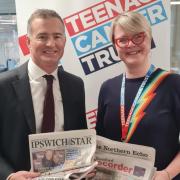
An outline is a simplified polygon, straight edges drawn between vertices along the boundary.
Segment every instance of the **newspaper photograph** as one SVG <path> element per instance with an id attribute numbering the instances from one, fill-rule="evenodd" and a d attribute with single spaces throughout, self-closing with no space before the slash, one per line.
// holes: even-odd
<path id="1" fill-rule="evenodd" d="M 74 168 L 78 173 L 78 168 L 88 167 L 93 165 L 94 160 L 94 156 L 96 149 L 96 131 L 93 129 L 88 129 L 84 130 L 78 130 L 58 132 L 35 134 L 29 135 L 30 161 L 31 159 L 31 170 L 35 172 L 39 172 L 43 175 L 49 175 L 65 171 L 73 170 Z"/>
<path id="2" fill-rule="evenodd" d="M 32 179 L 35 180 L 72 180 L 70 179 L 76 180 L 80 180 L 84 178 L 86 178 L 86 180 L 88 180 L 90 178 L 95 176 L 95 167 L 97 166 L 98 162 L 96 162 L 96 161 L 92 163 L 92 165 L 85 167 L 74 169 L 67 171 L 63 171 L 61 172 L 48 175 L 46 175 Z"/>
<path id="3" fill-rule="evenodd" d="M 144 146 L 127 143 L 114 141 L 111 140 L 100 136 L 97 136 L 97 147 L 95 155 L 95 160 L 98 161 L 98 165 L 96 169 L 97 170 L 96 175 L 93 179 L 94 180 L 128 180 L 151 180 L 154 174 L 156 169 L 154 168 L 155 156 L 155 149 L 151 147 Z"/>

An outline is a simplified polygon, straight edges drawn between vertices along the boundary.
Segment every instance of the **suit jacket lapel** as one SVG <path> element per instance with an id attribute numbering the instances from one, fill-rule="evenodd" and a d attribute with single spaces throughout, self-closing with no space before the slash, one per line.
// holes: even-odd
<path id="1" fill-rule="evenodd" d="M 60 87 L 62 99 L 63 106 L 64 112 L 64 130 L 68 130 L 68 120 L 67 115 L 69 107 L 70 109 L 69 104 L 70 104 L 69 101 L 68 95 L 69 91 L 67 87 L 66 88 L 67 81 L 66 83 L 66 78 L 64 72 L 64 71 L 60 66 L 58 70 L 58 75 Z"/>
<path id="2" fill-rule="evenodd" d="M 18 72 L 17 79 L 14 81 L 12 83 L 16 92 L 17 97 L 19 101 L 25 115 L 27 122 L 32 133 L 34 133 L 36 132 L 35 121 L 35 117 L 33 108 L 32 97 L 30 89 L 29 79 L 28 75 L 27 64 L 26 62 L 25 64 L 21 66 L 18 70 Z"/>

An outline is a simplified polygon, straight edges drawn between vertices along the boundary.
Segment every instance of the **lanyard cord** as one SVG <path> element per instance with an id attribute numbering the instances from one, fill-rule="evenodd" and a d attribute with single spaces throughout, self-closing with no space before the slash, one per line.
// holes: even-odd
<path id="1" fill-rule="evenodd" d="M 125 82 L 126 76 L 125 78 L 125 73 L 123 73 L 123 77 L 121 86 L 120 99 L 120 109 L 121 121 L 122 133 L 122 137 L 121 135 L 122 139 L 120 140 L 124 141 L 126 139 L 129 127 L 131 120 L 132 115 L 135 107 L 140 97 L 147 82 L 150 76 L 154 71 L 155 70 L 155 66 L 151 64 L 151 65 L 142 83 L 141 84 L 140 88 L 139 88 L 134 100 L 131 107 L 126 121 L 125 120 Z"/>

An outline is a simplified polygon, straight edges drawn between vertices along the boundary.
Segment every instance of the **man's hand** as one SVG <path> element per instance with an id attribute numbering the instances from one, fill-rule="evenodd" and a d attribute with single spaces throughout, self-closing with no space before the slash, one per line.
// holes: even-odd
<path id="1" fill-rule="evenodd" d="M 15 173 L 12 173 L 8 179 L 9 180 L 30 180 L 36 177 L 40 176 L 40 173 L 34 172 L 23 171 L 19 171 Z"/>

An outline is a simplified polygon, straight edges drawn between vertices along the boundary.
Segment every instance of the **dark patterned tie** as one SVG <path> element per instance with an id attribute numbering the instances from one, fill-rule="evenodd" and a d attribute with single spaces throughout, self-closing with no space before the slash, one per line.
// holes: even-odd
<path id="1" fill-rule="evenodd" d="M 44 75 L 43 77 L 46 79 L 47 83 L 47 88 L 45 96 L 44 104 L 43 115 L 42 127 L 41 131 L 42 133 L 49 132 L 53 132 L 54 130 L 55 122 L 54 113 L 55 115 L 54 104 L 53 89 L 52 90 L 53 80 L 54 79 L 53 75 Z"/>

